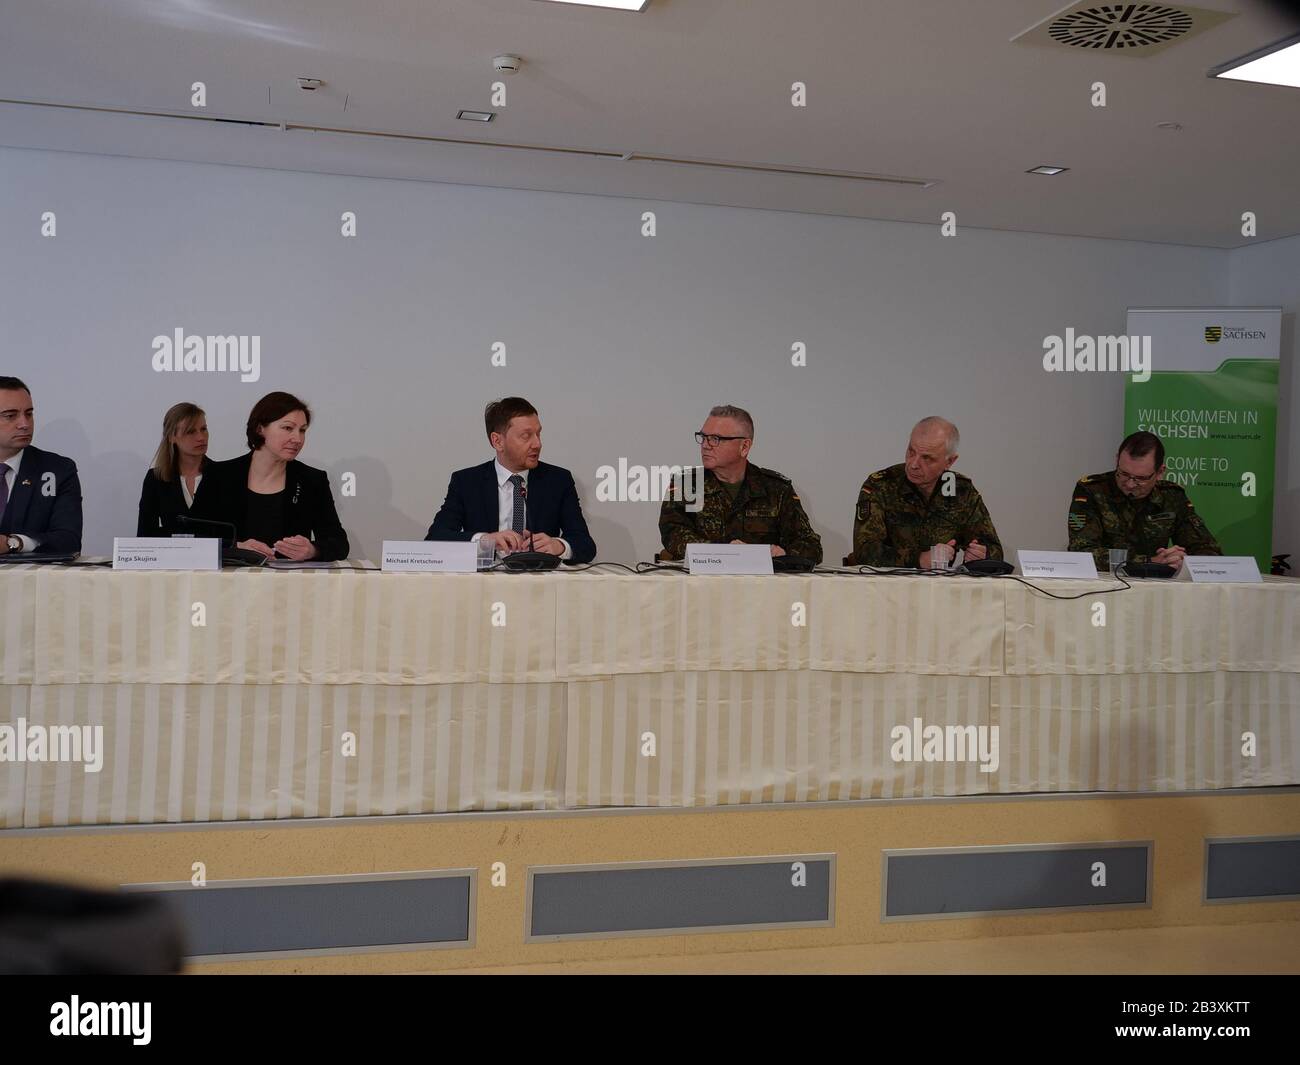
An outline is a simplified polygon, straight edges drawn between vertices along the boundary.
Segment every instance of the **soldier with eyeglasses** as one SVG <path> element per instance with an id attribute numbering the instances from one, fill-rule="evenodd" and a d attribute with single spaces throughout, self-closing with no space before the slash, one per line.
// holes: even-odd
<path id="1" fill-rule="evenodd" d="M 1101 568 L 1109 565 L 1108 550 L 1127 548 L 1129 561 L 1162 563 L 1181 569 L 1185 555 L 1222 555 L 1222 548 L 1197 513 L 1182 486 L 1162 479 L 1166 471 L 1164 446 L 1159 437 L 1149 432 L 1134 432 L 1121 443 L 1116 458 L 1116 470 L 1081 478 L 1075 487 L 1068 517 L 1069 551 L 1091 551 Z"/>
<path id="2" fill-rule="evenodd" d="M 663 548 L 660 559 L 681 560 L 689 543 L 723 544 L 728 543 L 769 544 L 773 556 L 789 555 L 821 563 L 823 551 L 819 535 L 813 530 L 790 478 L 747 461 L 754 434 L 752 417 L 740 407 L 716 405 L 695 437 L 701 448 L 703 500 L 697 511 L 688 507 L 681 484 L 675 482 L 664 495 L 659 523 Z"/>

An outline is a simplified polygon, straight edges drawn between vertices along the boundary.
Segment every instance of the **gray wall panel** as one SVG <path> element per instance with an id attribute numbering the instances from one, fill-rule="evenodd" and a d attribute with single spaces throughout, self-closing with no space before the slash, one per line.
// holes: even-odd
<path id="1" fill-rule="evenodd" d="M 710 864 L 682 863 L 653 867 L 531 871 L 529 938 L 560 936 L 592 936 L 643 933 L 658 930 L 697 930 L 818 923 L 829 923 L 833 914 L 833 861 L 828 858 L 786 859 Z M 792 862 L 805 862 L 807 885 L 793 886 Z"/>
<path id="2" fill-rule="evenodd" d="M 263 883 L 234 887 L 209 886 L 153 890 L 179 913 L 186 933 L 186 952 L 190 957 L 290 951 L 323 951 L 374 947 L 382 949 L 415 944 L 469 943 L 471 932 L 471 879 L 470 875 L 318 883 Z"/>
<path id="3" fill-rule="evenodd" d="M 946 917 L 962 914 L 990 914 L 1050 909 L 1087 909 L 1100 906 L 1137 905 L 1148 904 L 1149 853 L 1147 844 L 1110 846 L 1092 845 L 1081 847 L 972 848 L 937 852 L 888 852 L 885 856 L 884 919 Z M 1092 865 L 1099 861 L 1106 863 L 1106 886 L 1092 887 Z"/>
<path id="4" fill-rule="evenodd" d="M 1222 901 L 1242 899 L 1300 898 L 1300 837 L 1252 840 L 1207 840 L 1205 901 Z"/>

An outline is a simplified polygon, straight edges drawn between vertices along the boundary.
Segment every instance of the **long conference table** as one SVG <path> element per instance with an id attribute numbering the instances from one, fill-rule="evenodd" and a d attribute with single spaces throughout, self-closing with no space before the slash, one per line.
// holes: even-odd
<path id="1" fill-rule="evenodd" d="M 1169 792 L 1300 783 L 1300 581 L 1270 578 L 1253 585 L 1146 581 L 1120 591 L 1115 581 L 1016 580 L 836 573 L 693 577 L 663 570 L 636 575 L 611 566 L 540 574 L 396 574 L 356 562 L 293 572 L 141 573 L 86 567 L 10 566 L 0 573 L 0 724 L 102 726 L 104 757 L 99 773 L 72 762 L 0 761 L 0 826 L 30 827 L 628 806 L 680 806 L 1043 792 Z M 900 747 L 899 726 L 919 740 L 932 725 L 971 742 L 928 758 L 922 743 Z"/>

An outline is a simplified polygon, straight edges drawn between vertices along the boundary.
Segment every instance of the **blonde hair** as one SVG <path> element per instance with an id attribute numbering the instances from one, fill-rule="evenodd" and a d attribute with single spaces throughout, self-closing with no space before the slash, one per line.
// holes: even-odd
<path id="1" fill-rule="evenodd" d="M 203 409 L 192 403 L 182 402 L 171 407 L 164 416 L 161 441 L 153 459 L 152 468 L 156 477 L 161 481 L 168 483 L 177 479 L 179 468 L 179 454 L 177 446 L 173 443 L 172 438 L 182 428 L 188 430 L 200 418 L 206 417 Z"/>

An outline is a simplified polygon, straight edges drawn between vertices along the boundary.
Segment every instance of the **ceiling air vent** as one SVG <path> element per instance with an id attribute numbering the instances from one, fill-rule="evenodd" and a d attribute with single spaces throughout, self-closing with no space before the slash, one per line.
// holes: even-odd
<path id="1" fill-rule="evenodd" d="M 1153 3 L 1081 4 L 1076 3 L 1053 15 L 1013 38 L 1016 42 L 1074 49 L 1143 56 L 1153 55 L 1234 17 L 1232 13 L 1210 10 L 1183 5 L 1177 6 Z"/>

